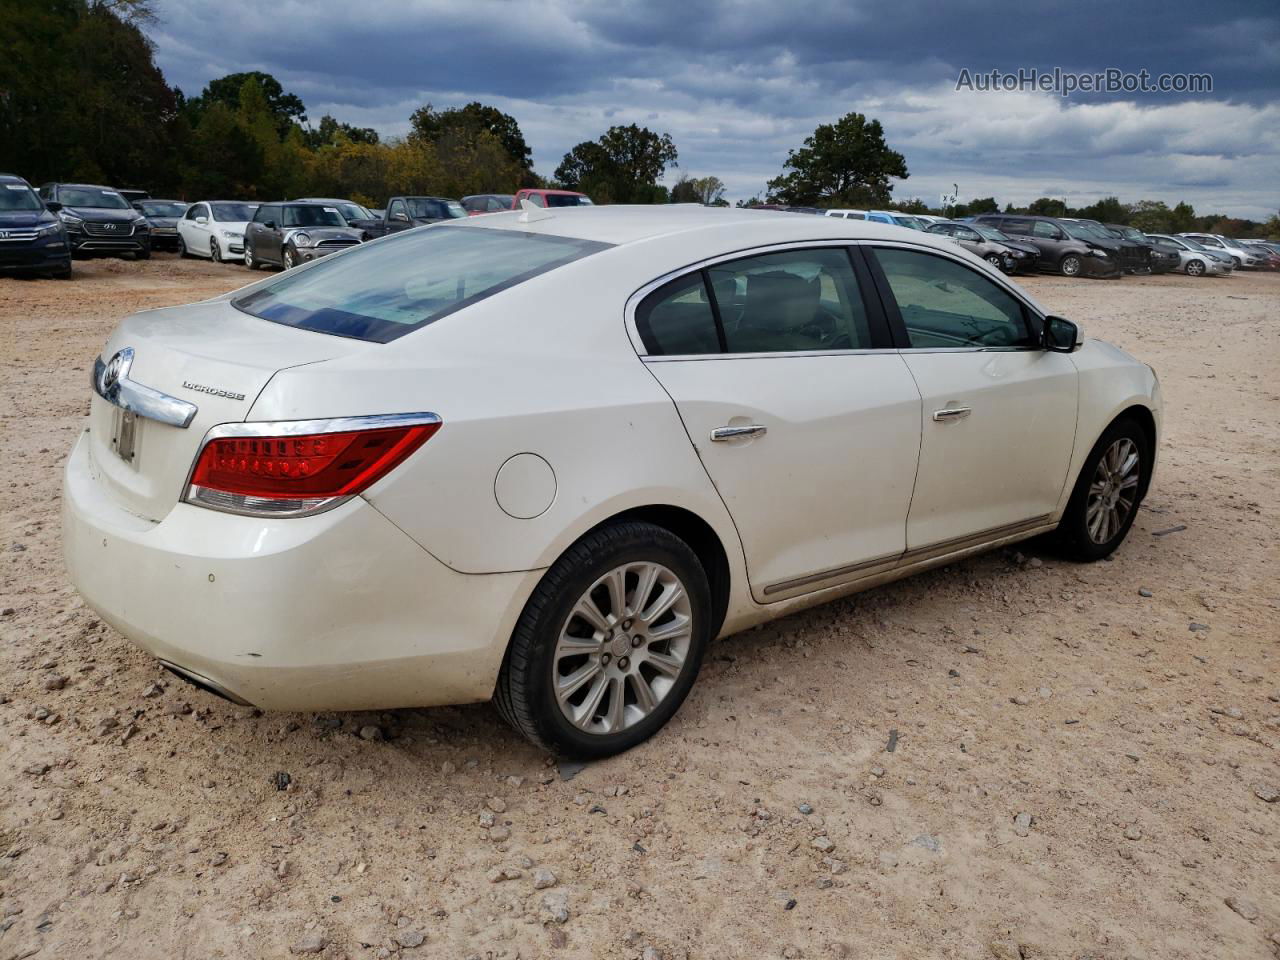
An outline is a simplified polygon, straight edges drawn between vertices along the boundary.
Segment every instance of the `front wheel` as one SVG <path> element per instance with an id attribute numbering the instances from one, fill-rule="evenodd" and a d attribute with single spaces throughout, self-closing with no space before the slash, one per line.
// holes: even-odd
<path id="1" fill-rule="evenodd" d="M 1192 259 L 1186 266 L 1185 271 L 1189 276 L 1196 277 L 1202 276 L 1206 272 L 1206 267 L 1204 263 L 1197 259 Z"/>
<path id="2" fill-rule="evenodd" d="M 1145 495 L 1152 468 L 1154 440 L 1137 420 L 1125 417 L 1116 421 L 1101 436 L 1085 461 L 1070 500 L 1054 537 L 1068 556 L 1079 561 L 1095 561 L 1105 558 L 1117 549 L 1131 528 L 1142 499 Z"/>
<path id="3" fill-rule="evenodd" d="M 629 749 L 651 736 L 675 714 L 696 678 L 710 632 L 711 600 L 707 575 L 692 548 L 665 528 L 642 522 L 623 522 L 602 527 L 584 536 L 551 567 L 533 592 L 516 626 L 497 683 L 495 702 L 504 719 L 532 742 L 561 755 L 586 759 L 608 756 Z"/>
<path id="4" fill-rule="evenodd" d="M 149 260 L 151 257 L 151 252 L 150 248 L 144 248 L 134 252 L 134 259 L 139 261 L 142 260 Z"/>
<path id="5" fill-rule="evenodd" d="M 215 238 L 211 238 L 210 243 L 210 257 L 213 263 L 222 263 L 223 259 L 218 242 Z"/>
<path id="6" fill-rule="evenodd" d="M 1061 259 L 1059 268 L 1062 275 L 1068 277 L 1075 277 L 1080 275 L 1082 268 L 1082 260 L 1078 255 L 1068 254 Z"/>
<path id="7" fill-rule="evenodd" d="M 1010 272 L 1007 268 L 1004 259 L 997 255 L 993 254 L 985 258 L 990 265 L 997 270 L 1005 273 Z"/>
<path id="8" fill-rule="evenodd" d="M 255 258 L 251 247 L 247 243 L 245 246 L 244 259 L 244 263 L 247 268 L 251 270 L 256 270 L 259 268 L 260 264 Z"/>
<path id="9" fill-rule="evenodd" d="M 181 234 L 179 234 L 177 243 L 179 258 L 190 258 L 191 254 L 188 249 L 184 239 Z"/>
<path id="10" fill-rule="evenodd" d="M 286 247 L 283 253 L 283 269 L 287 271 L 292 269 L 297 265 L 296 254 L 292 247 Z"/>

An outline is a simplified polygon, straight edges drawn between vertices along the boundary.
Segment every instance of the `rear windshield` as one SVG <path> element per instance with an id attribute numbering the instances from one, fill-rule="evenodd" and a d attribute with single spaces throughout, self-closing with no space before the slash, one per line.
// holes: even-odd
<path id="1" fill-rule="evenodd" d="M 467 227 L 434 226 L 402 233 L 321 261 L 305 270 L 287 273 L 267 285 L 231 301 L 238 309 L 266 320 L 313 331 L 381 343 L 388 342 L 519 283 L 606 248 L 609 244 L 514 231 Z"/>

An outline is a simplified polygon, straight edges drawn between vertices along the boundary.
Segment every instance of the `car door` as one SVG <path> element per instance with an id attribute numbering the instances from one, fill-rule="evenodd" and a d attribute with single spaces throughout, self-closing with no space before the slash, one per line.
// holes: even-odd
<path id="1" fill-rule="evenodd" d="M 386 216 L 387 233 L 400 232 L 412 228 L 413 224 L 406 201 L 398 199 L 392 202 L 388 208 Z"/>
<path id="2" fill-rule="evenodd" d="M 763 604 L 841 583 L 893 566 L 905 548 L 905 522 L 920 448 L 920 397 L 906 364 L 894 350 L 864 264 L 853 264 L 846 246 L 833 244 L 775 250 L 712 263 L 644 292 L 632 314 L 633 331 L 647 367 L 672 398 L 706 470 L 732 516 L 741 537 L 753 596 Z"/>
<path id="3" fill-rule="evenodd" d="M 979 249 L 982 245 L 982 238 L 977 232 L 965 227 L 955 227 L 952 232 L 953 238 L 964 248 L 978 256 L 982 256 Z"/>
<path id="4" fill-rule="evenodd" d="M 282 247 L 283 225 L 282 220 L 284 211 L 281 205 L 264 205 L 255 213 L 254 228 L 254 257 L 261 261 L 280 264 L 283 262 Z"/>
<path id="5" fill-rule="evenodd" d="M 941 252 L 880 243 L 869 248 L 871 263 L 895 337 L 922 396 L 920 462 L 906 527 L 907 555 L 946 547 L 971 538 L 989 539 L 1045 523 L 1056 508 L 1065 483 L 1075 438 L 1079 378 L 1071 356 L 1042 349 L 1042 319 L 1008 286 L 978 268 Z"/>
<path id="6" fill-rule="evenodd" d="M 191 217 L 191 226 L 190 231 L 192 238 L 188 243 L 188 249 L 192 252 L 205 256 L 212 256 L 211 243 L 213 235 L 213 228 L 210 222 L 210 213 L 207 203 L 198 203 L 188 213 Z"/>
<path id="7" fill-rule="evenodd" d="M 197 250 L 195 243 L 195 218 L 199 204 L 193 204 L 177 222 L 177 231 L 182 244 L 189 253 Z"/>

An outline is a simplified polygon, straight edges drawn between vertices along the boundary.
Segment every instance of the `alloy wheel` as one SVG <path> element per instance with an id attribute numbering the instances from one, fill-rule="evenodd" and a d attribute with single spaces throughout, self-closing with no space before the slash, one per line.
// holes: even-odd
<path id="1" fill-rule="evenodd" d="M 1105 544 L 1119 533 L 1135 506 L 1137 498 L 1141 464 L 1141 455 L 1135 442 L 1128 437 L 1121 437 L 1112 443 L 1100 458 L 1089 489 L 1086 513 L 1086 525 L 1089 537 L 1095 544 Z"/>
<path id="2" fill-rule="evenodd" d="M 1079 274 L 1082 266 L 1080 259 L 1076 255 L 1071 255 L 1063 259 L 1061 266 L 1061 272 L 1066 276 L 1073 277 Z"/>
<path id="3" fill-rule="evenodd" d="M 1205 266 L 1200 260 L 1192 260 L 1187 264 L 1186 271 L 1187 274 L 1194 277 L 1200 277 L 1205 271 Z"/>
<path id="4" fill-rule="evenodd" d="M 210 239 L 210 252 L 211 260 L 215 263 L 221 263 L 222 259 L 220 249 L 216 239 Z"/>
<path id="5" fill-rule="evenodd" d="M 563 715 L 577 728 L 591 734 L 615 734 L 643 720 L 670 694 L 686 665 L 693 637 L 692 605 L 686 585 L 668 567 L 652 562 L 628 562 L 611 570 L 595 581 L 576 602 L 561 630 L 551 663 L 555 697 Z"/>
<path id="6" fill-rule="evenodd" d="M 291 250 L 285 249 L 283 256 L 283 266 L 285 270 L 291 270 L 295 265 L 294 255 Z"/>

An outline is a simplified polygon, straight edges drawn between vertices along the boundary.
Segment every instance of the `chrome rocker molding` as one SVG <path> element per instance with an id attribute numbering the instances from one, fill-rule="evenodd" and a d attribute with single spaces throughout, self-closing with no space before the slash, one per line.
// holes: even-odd
<path id="1" fill-rule="evenodd" d="M 860 591 L 939 565 L 1050 531 L 1057 525 L 1049 514 L 1035 518 L 990 529 L 974 535 L 941 542 L 907 551 L 819 572 L 799 578 L 767 585 L 761 591 L 770 601 L 787 599 L 811 589 L 818 590 L 841 587 L 850 587 Z"/>
<path id="2" fill-rule="evenodd" d="M 134 356 L 134 348 L 126 347 L 115 354 L 108 363 L 96 358 L 91 380 L 95 393 L 112 405 L 145 418 L 183 429 L 187 428 L 198 412 L 197 405 L 130 380 L 128 375 Z"/>
<path id="3" fill-rule="evenodd" d="M 225 423 L 211 427 L 202 440 L 194 458 L 184 486 L 183 502 L 227 513 L 260 517 L 267 511 L 274 517 L 284 518 L 316 515 L 333 509 L 352 499 L 359 494 L 324 498 L 270 499 L 207 489 L 191 482 L 195 469 L 208 443 L 218 439 L 306 435 L 413 426 L 443 422 L 439 415 L 431 412 L 417 412 L 292 421 L 269 421 Z"/>

